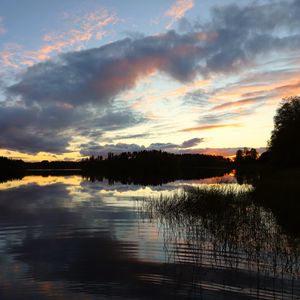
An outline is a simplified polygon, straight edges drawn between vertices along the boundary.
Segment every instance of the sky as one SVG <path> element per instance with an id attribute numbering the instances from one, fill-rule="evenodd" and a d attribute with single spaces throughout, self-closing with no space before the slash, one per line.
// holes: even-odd
<path id="1" fill-rule="evenodd" d="M 300 90 L 300 0 L 238 0 L 167 0 L 163 1 L 117 0 L 0 0 L 0 155 L 32 161 L 38 160 L 77 159 L 90 155 L 105 155 L 109 152 L 137 151 L 146 149 L 157 149 L 178 153 L 196 153 L 233 155 L 239 147 L 254 147 L 261 151 L 266 147 L 273 127 L 273 118 L 283 98 L 299 94 Z"/>

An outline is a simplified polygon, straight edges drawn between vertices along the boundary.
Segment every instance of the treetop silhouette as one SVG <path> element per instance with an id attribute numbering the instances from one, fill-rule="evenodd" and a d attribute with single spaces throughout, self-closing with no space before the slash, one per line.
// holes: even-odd
<path id="1" fill-rule="evenodd" d="M 268 144 L 270 153 L 271 153 L 271 158 L 273 162 L 283 164 L 300 164 L 300 141 L 299 137 L 300 131 L 300 96 L 292 96 L 294 97 L 284 98 L 279 107 L 274 118 L 274 128 L 272 132 L 271 137 Z"/>

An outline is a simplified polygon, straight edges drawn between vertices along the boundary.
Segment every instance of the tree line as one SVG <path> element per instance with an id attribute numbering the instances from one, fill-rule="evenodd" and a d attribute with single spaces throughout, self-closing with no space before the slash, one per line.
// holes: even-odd
<path id="1" fill-rule="evenodd" d="M 0 172 L 1 176 L 11 176 L 22 173 L 27 170 L 63 169 L 61 170 L 79 169 L 86 174 L 106 173 L 106 175 L 123 174 L 133 174 L 154 173 L 158 171 L 164 174 L 173 174 L 182 175 L 190 173 L 199 168 L 229 168 L 234 166 L 230 160 L 222 156 L 207 155 L 201 154 L 177 154 L 154 150 L 149 151 L 146 150 L 138 152 L 124 152 L 120 154 L 108 153 L 106 158 L 100 156 L 87 158 L 80 161 L 45 161 L 28 163 L 21 160 L 15 160 L 4 157 L 0 157 Z M 283 166 L 296 165 L 300 165 L 300 154 L 299 156 L 300 142 L 299 136 L 300 128 L 300 96 L 294 96 L 283 100 L 276 112 L 274 119 L 274 127 L 268 145 L 268 150 L 259 156 L 255 148 L 250 149 L 246 148 L 238 150 L 235 157 L 235 166 L 253 164 L 259 162 Z"/>
<path id="2" fill-rule="evenodd" d="M 300 164 L 300 96 L 294 96 L 292 97 L 284 98 L 278 108 L 274 117 L 274 128 L 271 134 L 270 140 L 268 142 L 267 151 L 263 153 L 259 156 L 256 150 L 247 148 L 241 149 L 236 152 L 235 161 L 236 165 L 243 165 L 252 164 L 258 162 L 282 167 L 283 166 L 294 166 Z"/>

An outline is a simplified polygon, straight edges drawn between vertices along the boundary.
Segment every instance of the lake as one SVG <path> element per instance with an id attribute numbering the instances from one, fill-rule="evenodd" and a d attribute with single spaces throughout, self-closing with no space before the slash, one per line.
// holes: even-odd
<path id="1" fill-rule="evenodd" d="M 153 299 L 300 299 L 300 241 L 281 227 L 272 211 L 251 202 L 233 203 L 217 214 L 208 214 L 204 217 L 164 215 L 148 210 L 147 201 L 178 195 L 194 186 L 204 190 L 213 187 L 231 188 L 239 192 L 252 190 L 251 184 L 237 180 L 234 172 L 223 176 L 192 180 L 180 180 L 158 185 L 123 184 L 106 180 L 89 180 L 78 175 L 31 175 L 19 180 L 12 180 L 0 184 L 0 299 Z"/>

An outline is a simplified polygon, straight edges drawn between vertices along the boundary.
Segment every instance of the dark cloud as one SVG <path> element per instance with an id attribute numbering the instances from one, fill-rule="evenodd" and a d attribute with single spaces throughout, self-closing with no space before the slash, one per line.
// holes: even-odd
<path id="1" fill-rule="evenodd" d="M 108 152 L 111 152 L 117 154 L 124 152 L 132 152 L 146 150 L 159 150 L 171 152 L 179 152 L 194 147 L 205 140 L 202 138 L 195 138 L 185 141 L 181 144 L 167 143 L 153 143 L 146 147 L 142 145 L 121 143 L 100 145 L 94 142 L 80 145 L 81 150 L 81 154 L 86 156 L 90 156 L 92 155 L 97 156 L 99 155 L 106 156 Z"/>
<path id="2" fill-rule="evenodd" d="M 270 2 L 266 4 L 252 3 L 247 6 L 240 6 L 235 4 L 223 6 L 219 6 L 213 9 L 212 14 L 212 20 L 204 24 L 200 22 L 194 27 L 194 30 L 203 30 L 211 32 L 216 32 L 217 36 L 213 43 L 205 47 L 206 57 L 206 64 L 205 68 L 209 73 L 216 72 L 226 73 L 244 68 L 248 65 L 254 65 L 257 57 L 268 53 L 289 50 L 295 50 L 299 49 L 300 43 L 300 21 L 298 15 L 300 11 L 299 1 L 292 1 Z"/>
<path id="3" fill-rule="evenodd" d="M 33 65 L 20 75 L 18 81 L 5 89 L 8 100 L 0 104 L 0 148 L 30 152 L 48 151 L 56 153 L 65 152 L 74 135 L 82 135 L 95 138 L 103 136 L 103 132 L 130 127 L 145 120 L 128 109 L 125 114 L 121 108 L 116 111 L 112 109 L 116 98 L 123 92 L 134 87 L 140 79 L 157 71 L 167 75 L 171 78 L 184 83 L 194 79 L 199 75 L 204 77 L 218 73 L 225 74 L 235 71 L 243 70 L 250 65 L 255 64 L 271 53 L 300 50 L 300 0 L 288 1 L 268 2 L 264 5 L 257 1 L 246 6 L 232 5 L 219 6 L 212 10 L 210 22 L 193 24 L 185 20 L 181 21 L 181 34 L 171 31 L 166 33 L 149 36 L 136 35 L 93 49 L 66 53 L 55 59 Z M 186 100 L 201 104 L 207 102 L 208 96 L 200 90 L 186 96 Z M 166 149 L 173 145 L 165 145 Z"/>
<path id="4" fill-rule="evenodd" d="M 12 150 L 16 150 L 33 154 L 40 152 L 50 152 L 58 154 L 67 152 L 73 137 L 78 136 L 88 137 L 94 139 L 99 139 L 106 132 L 133 126 L 143 121 L 143 117 L 130 111 L 112 111 L 109 109 L 102 112 L 95 108 L 92 114 L 88 109 L 60 106 L 56 105 L 39 107 L 31 107 L 31 108 L 11 106 L 9 107 L 0 105 L 0 148 Z"/>
<path id="5" fill-rule="evenodd" d="M 202 138 L 194 138 L 183 142 L 181 146 L 181 148 L 187 149 L 185 148 L 191 148 L 195 146 L 204 141 L 204 139 Z"/>
<path id="6" fill-rule="evenodd" d="M 82 150 L 80 154 L 88 156 L 94 155 L 95 156 L 99 155 L 106 156 L 108 152 L 111 152 L 117 154 L 124 152 L 130 152 L 146 150 L 160 150 L 175 153 L 181 154 L 185 153 L 192 154 L 207 154 L 227 156 L 231 156 L 235 155 L 237 150 L 245 148 L 246 146 L 237 147 L 219 148 L 191 148 L 199 144 L 195 142 L 191 142 L 198 139 L 193 139 L 183 143 L 179 145 L 174 144 L 174 148 L 170 147 L 171 143 L 165 143 L 167 144 L 160 143 L 161 147 L 155 148 L 156 147 L 151 148 L 151 144 L 149 147 L 140 146 L 136 144 L 109 144 L 101 146 L 96 144 L 89 144 L 81 145 Z M 260 147 L 255 149 L 260 153 L 266 152 L 266 147 Z M 190 145 L 184 143 L 190 142 Z M 184 144 L 188 146 L 190 146 L 185 148 Z M 247 146 L 248 148 L 252 148 L 251 146 Z M 204 140 L 200 139 L 201 143 Z"/>
<path id="7" fill-rule="evenodd" d="M 21 80 L 7 89 L 8 94 L 21 97 L 27 103 L 37 102 L 56 103 L 67 103 L 71 105 L 81 105 L 89 103 L 96 103 L 101 106 L 110 103 L 114 97 L 123 91 L 132 88 L 140 78 L 148 75 L 155 70 L 159 70 L 180 81 L 187 81 L 195 77 L 197 68 L 197 63 L 201 57 L 201 48 L 195 34 L 187 35 L 180 35 L 171 31 L 165 34 L 134 39 L 127 38 L 98 48 L 63 54 L 56 60 L 39 63 L 31 67 L 21 76 Z"/>
<path id="8" fill-rule="evenodd" d="M 130 139 L 143 138 L 148 137 L 151 135 L 148 133 L 140 133 L 142 134 L 137 134 L 121 135 L 117 135 L 116 138 L 119 139 Z"/>
<path id="9" fill-rule="evenodd" d="M 203 127 L 208 126 L 207 130 L 208 129 L 210 129 L 217 128 L 220 123 L 228 121 L 236 120 L 237 118 L 253 114 L 255 111 L 260 105 L 256 98 L 251 100 L 249 98 L 249 102 L 239 101 L 226 103 L 223 105 L 218 106 L 214 107 L 209 111 L 212 113 L 205 114 L 199 118 L 198 123 Z M 233 108 L 234 109 L 230 112 L 218 112 L 218 110 L 227 109 L 229 108 Z M 255 106 L 248 108 L 242 107 L 238 106 L 242 106 L 246 104 L 253 104 L 254 102 Z M 221 124 L 220 128 L 221 127 L 229 127 L 227 126 L 223 126 L 227 124 Z M 231 126 L 234 124 L 230 124 Z"/>
<path id="10" fill-rule="evenodd" d="M 202 89 L 199 89 L 191 92 L 187 92 L 184 97 L 183 100 L 184 100 L 184 104 L 191 105 L 203 106 L 208 104 L 207 103 L 210 97 L 209 93 Z"/>
<path id="11" fill-rule="evenodd" d="M 94 155 L 96 156 L 100 155 L 105 156 L 110 152 L 112 153 L 119 154 L 123 152 L 130 152 L 141 151 L 147 149 L 143 146 L 140 146 L 136 144 L 130 144 L 122 143 L 112 144 L 98 145 L 100 144 L 93 142 L 89 142 L 91 143 L 83 144 L 79 147 L 81 148 L 80 153 L 85 156 L 90 156 Z"/>
<path id="12" fill-rule="evenodd" d="M 89 126 L 93 128 L 93 127 L 100 128 L 106 131 L 121 129 L 135 125 L 144 121 L 146 120 L 140 115 L 136 114 L 129 110 L 127 111 L 120 111 L 114 112 L 110 111 L 106 111 L 104 115 L 95 118 L 91 120 Z"/>
<path id="13" fill-rule="evenodd" d="M 89 103 L 96 103 L 101 106 L 109 103 L 121 92 L 133 88 L 139 79 L 148 75 L 156 70 L 160 71 L 181 82 L 186 82 L 193 79 L 196 75 L 218 72 L 225 73 L 243 68 L 249 64 L 253 64 L 257 55 L 267 54 L 271 51 L 298 50 L 300 45 L 300 36 L 299 1 L 287 1 L 283 2 L 242 6 L 234 5 L 220 6 L 212 10 L 212 20 L 206 24 L 201 23 L 194 26 L 194 31 L 181 34 L 171 31 L 164 34 L 144 37 L 128 38 L 98 48 L 62 54 L 58 59 L 40 63 L 28 68 L 19 81 L 7 89 L 8 95 L 19 96 L 27 103 L 37 102 L 56 103 L 67 103 L 71 105 L 83 105 Z"/>
<path id="14" fill-rule="evenodd" d="M 199 119 L 199 124 L 204 124 L 211 125 L 220 123 L 225 121 L 226 120 L 230 120 L 240 116 L 240 113 L 222 113 L 218 114 L 216 113 L 214 114 L 207 114 L 203 116 Z"/>
<path id="15" fill-rule="evenodd" d="M 38 109 L 28 109 L 20 107 L 0 107 L 0 147 L 12 150 L 18 150 L 22 152 L 35 153 L 41 151 L 57 153 L 65 152 L 69 144 L 70 137 L 65 134 L 71 124 L 76 120 L 76 112 L 68 112 L 61 110 L 52 108 L 48 110 L 46 109 L 42 111 Z M 65 128 L 65 132 L 60 132 L 60 128 Z"/>
<path id="16" fill-rule="evenodd" d="M 83 136 L 87 136 L 93 138 L 97 138 L 101 137 L 105 133 L 111 131 L 118 130 L 130 127 L 146 121 L 146 120 L 141 114 L 135 113 L 129 110 L 125 111 L 113 111 L 109 109 L 100 114 L 96 107 L 95 112 L 89 116 L 86 120 L 84 125 L 82 125 L 78 128 L 77 133 Z"/>
<path id="17" fill-rule="evenodd" d="M 171 143 L 153 143 L 149 145 L 148 149 L 151 150 L 161 150 L 165 151 L 178 148 L 179 145 Z"/>

